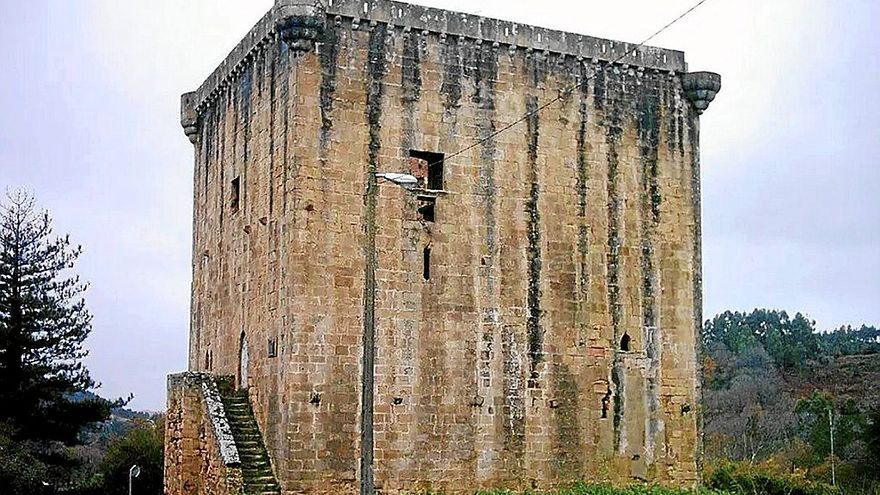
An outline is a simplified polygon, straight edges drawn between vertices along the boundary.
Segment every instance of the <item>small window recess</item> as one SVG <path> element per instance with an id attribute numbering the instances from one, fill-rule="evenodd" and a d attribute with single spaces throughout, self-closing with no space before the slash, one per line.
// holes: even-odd
<path id="1" fill-rule="evenodd" d="M 431 275 L 430 272 L 430 262 L 431 250 L 430 246 L 426 246 L 423 251 L 423 277 L 425 281 L 429 280 Z"/>
<path id="2" fill-rule="evenodd" d="M 417 198 L 419 206 L 418 207 L 418 212 L 421 218 L 425 222 L 435 222 L 435 211 L 436 197 L 419 195 Z"/>
<path id="3" fill-rule="evenodd" d="M 277 342 L 276 338 L 269 338 L 268 341 L 268 349 L 267 353 L 269 358 L 275 358 L 277 355 Z"/>
<path id="4" fill-rule="evenodd" d="M 606 393 L 603 397 L 601 401 L 601 419 L 608 419 L 608 413 L 612 396 L 611 388 L 608 388 Z"/>
<path id="5" fill-rule="evenodd" d="M 239 210 L 240 202 L 240 177 L 234 177 L 231 182 L 231 186 L 230 207 L 233 212 L 237 212 Z"/>
<path id="6" fill-rule="evenodd" d="M 620 350 L 624 352 L 629 352 L 630 350 L 631 339 L 628 333 L 624 333 L 623 337 L 621 338 L 620 345 Z"/>
<path id="7" fill-rule="evenodd" d="M 422 182 L 424 189 L 431 191 L 440 191 L 444 190 L 444 154 L 440 153 L 416 150 L 410 150 L 409 156 L 427 162 L 426 170 L 414 175 Z"/>

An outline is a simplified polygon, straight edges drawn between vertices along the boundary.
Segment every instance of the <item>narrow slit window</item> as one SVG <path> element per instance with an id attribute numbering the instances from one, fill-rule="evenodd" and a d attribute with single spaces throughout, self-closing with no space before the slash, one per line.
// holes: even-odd
<path id="1" fill-rule="evenodd" d="M 430 280 L 430 265 L 431 247 L 425 247 L 423 253 L 423 276 L 424 280 Z"/>
<path id="2" fill-rule="evenodd" d="M 601 401 L 601 419 L 607 419 L 610 404 L 612 395 L 610 388 L 609 388 L 606 393 L 603 397 Z"/>
<path id="3" fill-rule="evenodd" d="M 277 340 L 274 338 L 269 338 L 268 341 L 268 353 L 267 353 L 269 358 L 273 358 L 277 356 Z"/>
<path id="4" fill-rule="evenodd" d="M 419 203 L 418 212 L 422 220 L 426 222 L 435 222 L 435 208 L 436 198 L 430 197 L 423 197 L 419 196 L 418 199 Z"/>
<path id="5" fill-rule="evenodd" d="M 443 190 L 444 186 L 444 154 L 440 153 L 415 150 L 410 150 L 410 157 L 427 161 L 427 189 L 432 190 Z"/>
<path id="6" fill-rule="evenodd" d="M 238 211 L 240 203 L 240 177 L 235 177 L 231 182 L 230 202 L 230 206 L 233 212 Z"/>

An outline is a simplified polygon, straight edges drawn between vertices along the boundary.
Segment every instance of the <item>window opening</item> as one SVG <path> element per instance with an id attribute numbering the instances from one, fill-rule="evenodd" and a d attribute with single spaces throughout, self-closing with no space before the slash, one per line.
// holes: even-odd
<path id="1" fill-rule="evenodd" d="M 237 212 L 239 208 L 240 198 L 240 177 L 235 177 L 231 182 L 231 191 L 230 206 L 233 212 Z"/>
<path id="2" fill-rule="evenodd" d="M 444 173 L 443 169 L 444 165 L 444 154 L 440 153 L 416 150 L 410 150 L 410 157 L 426 161 L 427 163 L 426 177 L 427 189 L 432 190 L 443 190 L 444 184 L 443 177 Z"/>
<path id="3" fill-rule="evenodd" d="M 431 251 L 430 247 L 425 247 L 423 253 L 423 276 L 424 280 L 430 280 L 430 259 Z"/>
<path id="4" fill-rule="evenodd" d="M 418 199 L 419 205 L 418 212 L 422 220 L 426 222 L 435 222 L 435 210 L 436 198 L 432 197 L 423 196 L 419 196 Z"/>
<path id="5" fill-rule="evenodd" d="M 244 332 L 242 332 L 240 337 L 239 358 L 239 389 L 246 389 L 248 385 L 248 367 L 249 363 L 248 348 L 248 344 L 246 336 Z"/>
<path id="6" fill-rule="evenodd" d="M 627 352 L 630 351 L 630 345 L 631 339 L 628 333 L 624 333 L 623 337 L 621 338 L 620 345 L 620 350 Z"/>
<path id="7" fill-rule="evenodd" d="M 268 348 L 267 353 L 269 358 L 275 358 L 277 355 L 277 340 L 274 338 L 269 338 L 268 341 Z"/>
<path id="8" fill-rule="evenodd" d="M 608 416 L 608 412 L 612 395 L 610 388 L 608 388 L 606 393 L 603 397 L 601 401 L 601 418 L 606 420 Z"/>

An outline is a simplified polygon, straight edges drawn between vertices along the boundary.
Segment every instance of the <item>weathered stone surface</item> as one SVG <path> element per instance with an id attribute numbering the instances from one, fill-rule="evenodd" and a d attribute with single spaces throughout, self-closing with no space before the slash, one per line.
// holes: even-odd
<path id="1" fill-rule="evenodd" d="M 165 466 L 165 492 L 171 494 L 183 493 L 198 495 L 238 495 L 244 493 L 238 452 L 213 377 L 203 373 L 182 373 L 168 376 L 168 397 L 166 427 Z"/>
<path id="2" fill-rule="evenodd" d="M 461 494 L 488 487 L 549 488 L 578 478 L 626 482 L 636 478 L 683 486 L 696 483 L 699 439 L 696 409 L 682 406 L 698 402 L 698 333 L 701 321 L 698 115 L 682 88 L 683 53 L 651 48 L 613 65 L 624 44 L 395 2 L 335 0 L 316 4 L 323 26 L 312 47 L 294 47 L 275 33 L 278 12 L 270 13 L 196 94 L 193 281 L 190 370 L 235 375 L 240 386 L 248 386 L 255 414 L 284 493 L 356 493 L 363 477 L 361 441 L 371 439 L 376 489 L 388 494 L 423 488 Z M 373 172 L 432 173 L 409 159 L 412 150 L 445 154 L 440 191 L 417 195 L 375 180 Z"/>
<path id="3" fill-rule="evenodd" d="M 693 104 L 699 114 L 706 110 L 721 88 L 721 77 L 719 74 L 710 72 L 695 72 L 682 75 L 682 85 L 686 95 Z"/>

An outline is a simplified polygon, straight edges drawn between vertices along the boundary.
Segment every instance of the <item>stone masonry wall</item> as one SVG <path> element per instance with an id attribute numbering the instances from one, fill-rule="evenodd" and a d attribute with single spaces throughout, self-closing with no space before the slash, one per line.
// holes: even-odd
<path id="1" fill-rule="evenodd" d="M 206 391 L 206 387 L 214 387 L 213 379 L 207 375 L 194 373 L 184 373 L 170 376 L 168 380 L 168 397 L 165 441 L 165 493 L 169 495 L 242 495 L 242 477 L 235 448 L 229 432 L 217 434 L 217 421 L 225 423 L 225 419 L 216 407 L 223 409 L 215 390 Z"/>
<path id="2" fill-rule="evenodd" d="M 697 482 L 697 334 L 700 322 L 698 118 L 684 94 L 678 73 L 507 45 L 329 14 L 314 49 L 295 54 L 272 33 L 199 108 L 195 148 L 193 290 L 190 370 L 245 376 L 265 441 L 285 493 L 358 493 L 360 449 L 359 407 L 365 295 L 365 223 L 376 221 L 376 250 L 375 486 L 384 493 L 427 488 L 455 493 L 490 487 L 545 488 L 581 478 L 625 482 L 640 479 L 688 486 Z M 378 186 L 373 219 L 369 172 L 409 172 L 409 150 L 445 153 L 443 191 L 437 195 L 434 222 L 422 220 L 417 197 L 389 183 Z M 561 94 L 562 98 L 497 137 L 492 134 Z M 423 278 L 425 248 L 430 249 L 430 279 Z M 453 153 L 485 137 L 485 141 L 460 155 Z M 241 372 L 242 348 L 247 350 L 247 372 Z"/>

